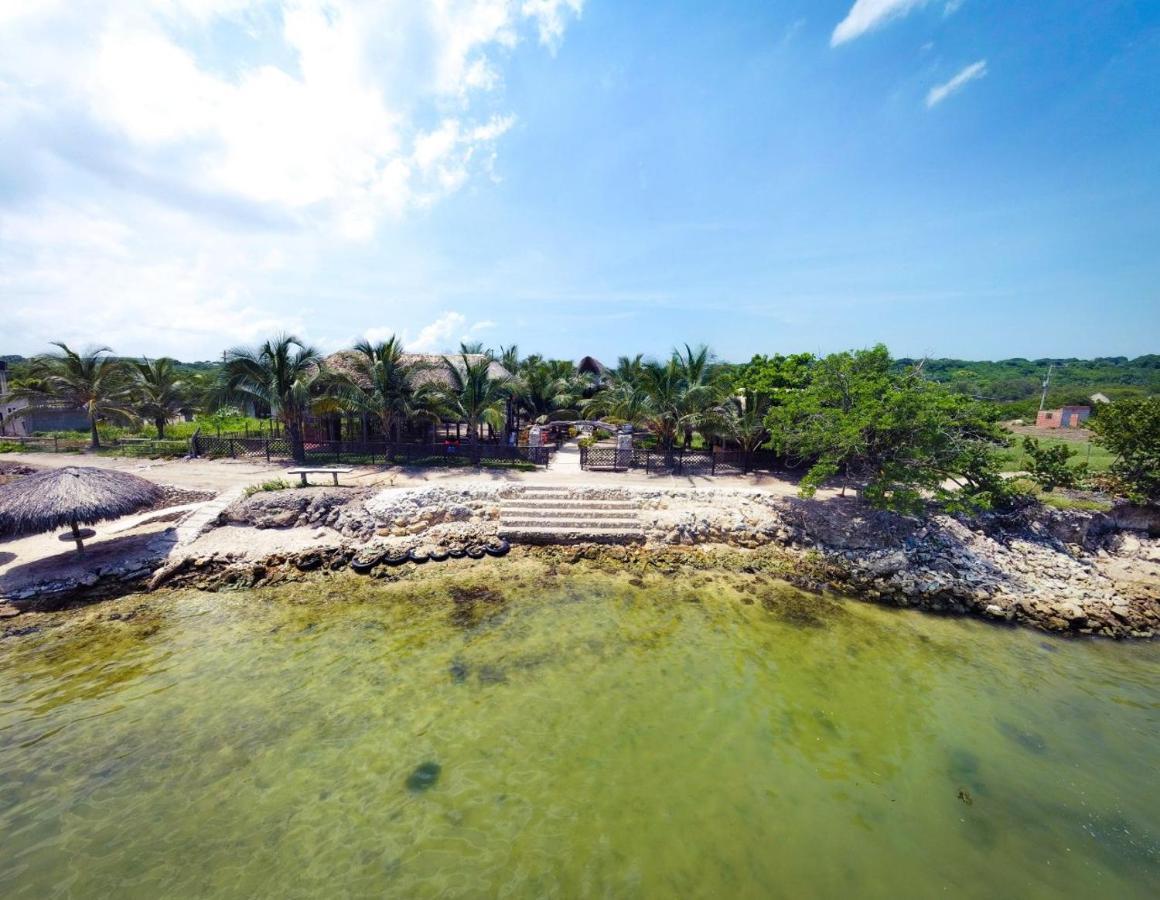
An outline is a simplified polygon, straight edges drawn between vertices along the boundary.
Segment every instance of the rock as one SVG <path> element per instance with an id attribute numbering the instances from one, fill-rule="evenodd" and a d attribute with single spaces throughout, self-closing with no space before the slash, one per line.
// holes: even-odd
<path id="1" fill-rule="evenodd" d="M 437 763 L 430 760 L 419 765 L 408 777 L 406 781 L 406 788 L 413 792 L 425 791 L 433 787 L 437 782 L 441 773 L 441 766 Z"/>

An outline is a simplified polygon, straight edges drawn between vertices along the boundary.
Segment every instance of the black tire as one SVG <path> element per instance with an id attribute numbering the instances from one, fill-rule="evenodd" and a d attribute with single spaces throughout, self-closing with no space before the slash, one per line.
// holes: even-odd
<path id="1" fill-rule="evenodd" d="M 362 574 L 369 573 L 382 559 L 382 553 L 362 558 L 355 556 L 350 562 L 351 569 L 357 573 Z"/>
<path id="2" fill-rule="evenodd" d="M 409 560 L 417 564 L 422 564 L 428 562 L 430 558 L 430 555 L 417 549 L 412 549 L 409 553 Z"/>
<path id="3" fill-rule="evenodd" d="M 436 549 L 431 552 L 429 557 L 432 562 L 442 562 L 448 559 L 449 555 L 449 551 L 442 549 Z"/>
<path id="4" fill-rule="evenodd" d="M 466 549 L 466 555 L 473 560 L 483 559 L 486 555 L 486 551 L 480 546 L 471 546 Z"/>
<path id="5" fill-rule="evenodd" d="M 494 557 L 501 557 L 507 554 L 510 550 L 510 542 L 501 538 L 497 544 L 488 544 L 483 547 L 487 554 Z"/>
<path id="6" fill-rule="evenodd" d="M 409 558 L 409 554 L 405 551 L 401 553 L 388 554 L 383 561 L 389 566 L 398 566 L 407 562 Z"/>
<path id="7" fill-rule="evenodd" d="M 461 559 L 467 556 L 466 550 L 460 546 L 454 546 L 448 550 L 449 557 L 455 559 Z"/>

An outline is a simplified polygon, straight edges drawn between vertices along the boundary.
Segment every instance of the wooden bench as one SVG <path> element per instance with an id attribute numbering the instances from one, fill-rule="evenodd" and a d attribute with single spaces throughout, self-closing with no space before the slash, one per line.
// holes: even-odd
<path id="1" fill-rule="evenodd" d="M 288 474 L 295 475 L 299 475 L 301 480 L 301 486 L 308 486 L 307 476 L 311 474 L 329 474 L 333 476 L 333 482 L 335 486 L 339 486 L 338 477 L 341 474 L 348 474 L 354 470 L 350 467 L 305 467 L 303 468 L 296 468 L 288 470 Z"/>

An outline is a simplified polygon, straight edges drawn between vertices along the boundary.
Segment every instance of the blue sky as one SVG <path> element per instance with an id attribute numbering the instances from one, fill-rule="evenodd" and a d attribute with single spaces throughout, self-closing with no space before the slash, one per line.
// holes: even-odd
<path id="1" fill-rule="evenodd" d="M 448 350 L 464 337 L 560 356 L 663 353 L 676 343 L 705 341 L 728 360 L 759 352 L 830 351 L 885 341 L 896 354 L 968 357 L 1135 355 L 1160 351 L 1160 8 L 1144 2 L 856 0 L 730 3 L 581 0 L 381 0 L 99 0 L 83 7 L 47 1 L 0 7 L 0 353 L 37 353 L 50 339 L 111 344 L 118 352 L 204 358 L 286 328 L 328 349 L 398 331 L 415 350 Z"/>

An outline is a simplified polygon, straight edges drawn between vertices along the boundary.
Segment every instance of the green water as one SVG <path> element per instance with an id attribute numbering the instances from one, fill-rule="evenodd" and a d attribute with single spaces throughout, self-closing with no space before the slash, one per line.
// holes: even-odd
<path id="1" fill-rule="evenodd" d="M 0 642 L 0 897 L 20 897 L 880 897 L 1154 897 L 1160 894 L 1160 646 L 1055 641 L 1041 635 L 807 596 L 755 576 L 645 578 L 588 571 L 561 574 L 507 561 L 462 568 L 457 580 L 388 585 L 350 578 L 245 594 L 179 593 L 124 600 L 60 620 L 61 626 Z M 504 593 L 478 589 L 484 576 Z"/>

